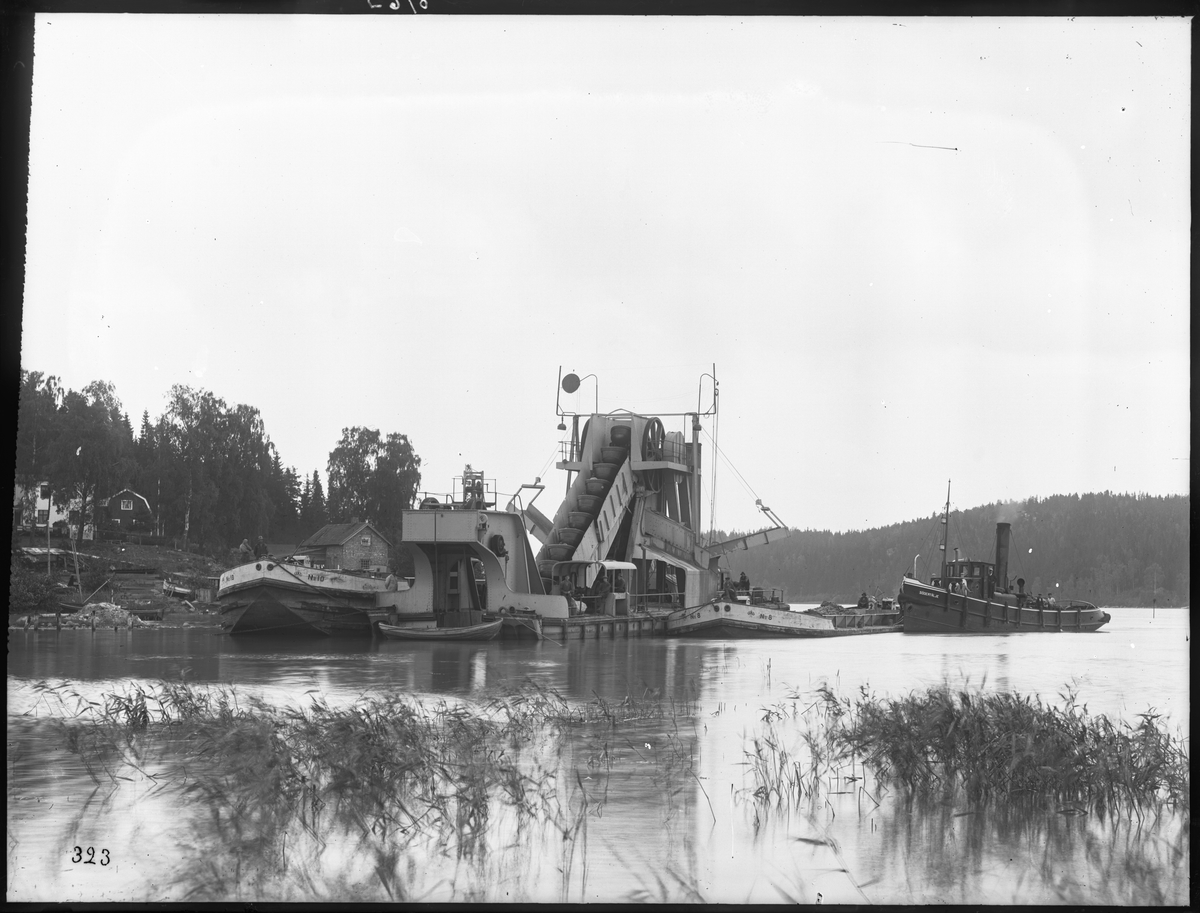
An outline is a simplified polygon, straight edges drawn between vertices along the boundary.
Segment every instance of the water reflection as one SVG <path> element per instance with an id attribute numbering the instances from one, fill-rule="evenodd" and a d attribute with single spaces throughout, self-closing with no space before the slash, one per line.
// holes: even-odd
<path id="1" fill-rule="evenodd" d="M 122 629 L 116 631 L 64 630 L 14 631 L 9 633 L 9 675 L 29 680 L 69 677 L 83 681 L 100 679 L 135 678 L 205 681 L 219 680 L 220 659 L 219 646 L 225 639 L 207 632 L 184 629 Z"/>
<path id="2" fill-rule="evenodd" d="M 976 903 L 983 897 L 998 903 L 1031 904 L 1093 903 L 1122 904 L 1180 904 L 1186 902 L 1186 843 L 1181 843 L 1182 823 L 1174 816 L 1144 823 L 1034 805 L 972 808 L 934 798 L 897 797 L 880 810 L 876 832 L 877 858 L 865 860 L 864 869 L 886 884 L 901 876 L 914 889 L 913 901 Z"/>
<path id="3" fill-rule="evenodd" d="M 663 710 L 652 718 L 559 727 L 538 743 L 573 837 L 553 827 L 521 830 L 498 813 L 487 858 L 447 870 L 406 858 L 424 899 L 563 900 L 593 900 L 672 900 L 846 902 L 1080 903 L 1181 902 L 1178 885 L 1146 874 L 1170 870 L 1181 829 L 1176 820 L 1138 835 L 1132 825 L 1046 809 L 977 809 L 905 796 L 855 770 L 825 783 L 818 801 L 788 809 L 767 808 L 752 799 L 754 784 L 744 764 L 747 739 L 762 729 L 763 711 L 795 694 L 798 711 L 813 701 L 813 688 L 826 681 L 850 696 L 862 685 L 879 694 L 900 694 L 948 680 L 1043 696 L 1050 703 L 1072 679 L 1093 712 L 1127 717 L 1153 704 L 1187 727 L 1188 616 L 1115 616 L 1110 637 L 872 637 L 859 642 L 610 640 L 568 643 L 445 644 L 278 642 L 228 638 L 197 631 L 11 632 L 9 663 L 9 898 L 56 900 L 182 900 L 197 884 L 172 886 L 180 858 L 204 857 L 202 816 L 188 799 L 133 769 L 123 769 L 119 788 L 98 785 L 52 729 L 20 715 L 51 710 L 35 700 L 32 682 L 65 680 L 87 697 L 124 685 L 179 679 L 230 686 L 280 704 L 318 699 L 341 704 L 395 690 L 422 700 L 485 704 L 530 683 L 575 703 L 601 700 L 612 709 L 628 699 L 657 702 Z M 331 837 L 315 887 L 282 872 L 237 888 L 241 900 L 350 896 L 363 885 L 376 885 L 362 899 L 389 900 L 353 842 Z M 106 873 L 102 887 L 59 861 L 64 844 L 106 841 L 124 846 L 157 848 Z M 799 713 L 777 731 L 793 757 L 802 759 L 805 724 Z"/>

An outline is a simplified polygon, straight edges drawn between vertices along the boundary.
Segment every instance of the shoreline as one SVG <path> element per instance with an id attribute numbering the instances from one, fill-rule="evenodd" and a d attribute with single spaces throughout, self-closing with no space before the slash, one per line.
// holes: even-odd
<path id="1" fill-rule="evenodd" d="M 223 634 L 219 608 L 215 606 L 198 607 L 194 612 L 186 608 L 164 607 L 162 620 L 142 620 L 119 605 L 115 606 L 120 615 L 113 611 L 114 607 L 111 603 L 93 604 L 96 608 L 107 616 L 104 620 L 98 620 L 93 628 L 91 613 L 73 612 L 26 612 L 9 615 L 8 631 L 59 629 L 57 630 L 91 630 L 112 628 L 139 629 L 205 630 Z"/>

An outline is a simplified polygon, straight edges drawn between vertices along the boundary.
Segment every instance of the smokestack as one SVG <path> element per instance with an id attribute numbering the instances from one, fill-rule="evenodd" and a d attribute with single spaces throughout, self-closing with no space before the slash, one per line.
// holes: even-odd
<path id="1" fill-rule="evenodd" d="M 1010 524 L 1006 522 L 998 522 L 996 530 L 996 548 L 995 553 L 996 575 L 996 585 L 1007 591 L 1008 587 L 1007 573 L 1008 569 L 1008 559 L 1010 540 Z"/>

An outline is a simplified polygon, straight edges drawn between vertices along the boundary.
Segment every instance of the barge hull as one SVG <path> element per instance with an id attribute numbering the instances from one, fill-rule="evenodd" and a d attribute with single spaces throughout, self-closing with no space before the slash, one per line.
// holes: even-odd
<path id="1" fill-rule="evenodd" d="M 902 625 L 875 625 L 858 628 L 798 628 L 779 625 L 751 624 L 735 620 L 715 619 L 689 627 L 685 630 L 667 631 L 673 636 L 710 636 L 717 635 L 727 637 L 775 637 L 784 636 L 802 638 L 820 638 L 892 633 L 896 633 L 902 630 Z"/>
<path id="2" fill-rule="evenodd" d="M 296 634 L 322 636 L 338 634 L 371 636 L 373 622 L 386 617 L 386 613 L 367 606 L 360 608 L 298 599 L 293 591 L 268 585 L 241 591 L 233 601 L 224 602 L 221 608 L 222 624 L 226 631 L 233 635 L 270 634 Z"/>
<path id="3" fill-rule="evenodd" d="M 738 602 L 720 602 L 675 612 L 667 621 L 667 634 L 674 636 L 704 636 L 720 633 L 726 636 L 750 636 L 818 638 L 884 633 L 896 633 L 902 630 L 899 612 L 848 613 L 837 615 L 821 615 L 808 612 L 794 612 L 789 609 Z"/>

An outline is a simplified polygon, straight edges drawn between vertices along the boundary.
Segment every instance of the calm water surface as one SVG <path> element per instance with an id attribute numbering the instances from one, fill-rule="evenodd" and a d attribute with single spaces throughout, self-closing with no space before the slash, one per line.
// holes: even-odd
<path id="1" fill-rule="evenodd" d="M 37 682 L 60 684 L 93 701 L 106 691 L 169 680 L 226 685 L 277 704 L 302 702 L 317 694 L 334 705 L 383 689 L 401 689 L 419 699 L 476 702 L 531 680 L 577 702 L 644 697 L 675 704 L 680 712 L 670 719 L 630 724 L 613 737 L 581 731 L 569 738 L 562 764 L 578 774 L 587 799 L 586 851 L 566 859 L 559 839 L 528 837 L 528 845 L 475 875 L 474 892 L 487 899 L 592 900 L 704 898 L 711 901 L 936 902 L 1138 902 L 1137 889 L 1111 884 L 1114 847 L 1131 837 L 1080 816 L 1069 819 L 1048 809 L 1042 818 L 905 803 L 874 781 L 830 781 L 820 800 L 786 812 L 762 808 L 748 797 L 755 784 L 744 761 L 752 738 L 763 735 L 768 708 L 784 712 L 772 724 L 790 752 L 801 751 L 804 711 L 822 683 L 851 698 L 863 687 L 878 695 L 897 696 L 943 682 L 1039 696 L 1052 704 L 1070 687 L 1090 712 L 1130 720 L 1151 707 L 1168 716 L 1170 728 L 1185 731 L 1189 724 L 1189 613 L 1184 610 L 1115 609 L 1109 627 L 1096 634 L 890 635 L 833 639 L 609 639 L 569 643 L 412 644 L 240 639 L 193 630 L 10 632 L 8 671 L 8 900 L 82 901 L 182 899 L 178 870 L 188 864 L 193 812 L 140 775 L 100 789 L 40 721 L 66 711 L 42 699 Z M 371 876 L 357 870 L 352 849 L 331 846 L 324 858 L 343 860 L 338 893 Z M 103 868 L 70 862 L 74 845 L 108 847 L 113 863 Z M 461 897 L 463 881 L 452 891 L 431 876 L 422 896 L 435 900 Z M 664 757 L 691 759 L 685 776 Z M 249 894 L 236 899 L 277 899 Z"/>

